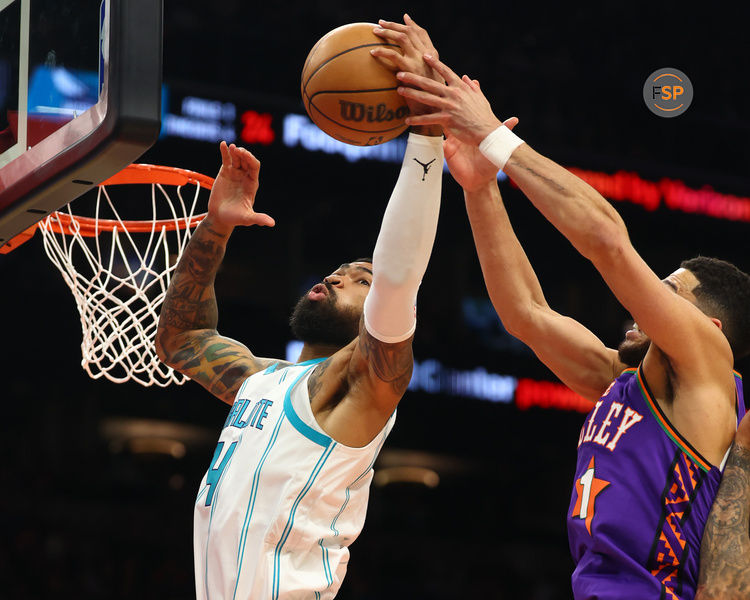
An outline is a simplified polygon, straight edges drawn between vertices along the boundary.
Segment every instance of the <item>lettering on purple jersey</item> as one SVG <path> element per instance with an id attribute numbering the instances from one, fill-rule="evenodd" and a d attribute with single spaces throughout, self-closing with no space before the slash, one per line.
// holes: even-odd
<path id="1" fill-rule="evenodd" d="M 614 451 L 620 438 L 632 427 L 644 418 L 641 414 L 629 407 L 622 411 L 624 404 L 617 402 L 612 402 L 606 416 L 601 423 L 597 423 L 596 418 L 603 401 L 599 400 L 595 405 L 588 420 L 582 429 L 579 438 L 578 446 L 586 442 L 592 442 L 605 447 L 610 451 Z"/>

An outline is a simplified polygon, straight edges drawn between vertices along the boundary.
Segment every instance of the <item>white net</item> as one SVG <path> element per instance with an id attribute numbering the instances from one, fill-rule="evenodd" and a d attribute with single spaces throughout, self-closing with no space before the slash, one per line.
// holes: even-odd
<path id="1" fill-rule="evenodd" d="M 157 183 L 142 185 L 102 185 L 97 188 L 92 217 L 75 216 L 70 206 L 51 214 L 39 223 L 43 238 L 45 251 L 73 293 L 80 316 L 82 332 L 82 367 L 94 380 L 103 377 L 117 383 L 133 380 L 144 386 L 182 384 L 188 379 L 162 363 L 157 357 L 154 344 L 159 312 L 176 265 L 190 238 L 192 230 L 203 216 L 197 212 L 202 187 L 196 180 L 187 185 L 164 185 Z M 124 201 L 113 202 L 112 192 L 139 191 L 142 203 L 146 187 L 151 189 L 150 215 L 137 222 L 122 219 L 115 204 L 125 211 Z"/>

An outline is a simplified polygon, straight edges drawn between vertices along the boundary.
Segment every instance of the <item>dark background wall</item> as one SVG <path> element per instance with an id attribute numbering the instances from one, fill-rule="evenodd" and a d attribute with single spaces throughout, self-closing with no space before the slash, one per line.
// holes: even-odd
<path id="1" fill-rule="evenodd" d="M 286 112 L 303 112 L 298 94 L 300 68 L 310 46 L 329 29 L 348 22 L 399 19 L 405 9 L 428 30 L 446 63 L 479 79 L 499 116 L 519 116 L 518 133 L 537 149 L 564 164 L 610 173 L 623 168 L 654 182 L 666 177 L 750 197 L 747 138 L 750 131 L 746 15 L 716 7 L 701 13 L 629 3 L 609 3 L 596 6 L 481 3 L 474 7 L 445 2 L 406 6 L 387 1 L 374 6 L 319 2 L 253 3 L 230 0 L 208 2 L 166 2 L 164 80 L 174 90 Z M 80 325 L 71 296 L 36 239 L 0 260 L 5 321 L 3 418 L 0 422 L 0 531 L 0 596 L 11 598 L 186 598 L 192 596 L 192 506 L 198 483 L 209 462 L 227 408 L 193 383 L 165 390 L 91 380 L 80 370 Z M 408 393 L 386 448 L 430 453 L 442 480 L 436 489 L 406 483 L 373 488 L 367 524 L 356 544 L 340 598 L 495 598 L 568 599 L 571 562 L 564 527 L 582 414 L 493 404 L 479 400 Z M 217 282 L 221 332 L 245 342 L 259 355 L 284 357 L 289 309 L 302 292 L 343 261 L 370 253 L 399 166 L 278 147 L 249 146 L 263 162 L 257 207 L 278 219 L 276 229 L 236 231 Z M 459 187 L 446 174 L 439 230 L 431 263 L 420 293 L 420 321 L 414 354 L 460 369 L 483 367 L 492 372 L 554 381 L 526 348 L 510 343 L 494 321 L 483 330 L 468 326 L 462 308 L 467 298 L 487 302 Z M 554 308 L 585 323 L 609 345 L 618 344 L 628 317 L 591 266 L 506 182 L 501 188 L 519 236 Z M 636 248 L 661 277 L 675 269 L 681 259 L 699 254 L 723 257 L 748 270 L 748 224 L 618 203 Z M 200 427 L 209 439 L 188 444 L 184 457 L 138 452 L 105 434 L 106 424 L 131 419 L 163 420 Z M 690 76 L 696 92 L 691 109 L 676 119 L 659 119 L 645 108 L 641 92 L 646 77 L 656 68 L 676 66 Z M 182 166 L 213 175 L 220 164 L 217 145 L 166 137 L 145 154 L 142 161 Z"/>

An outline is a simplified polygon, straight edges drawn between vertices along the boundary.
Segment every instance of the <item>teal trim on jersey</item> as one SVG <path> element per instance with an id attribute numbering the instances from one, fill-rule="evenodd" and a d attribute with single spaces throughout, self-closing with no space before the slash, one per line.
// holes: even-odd
<path id="1" fill-rule="evenodd" d="M 274 556 L 273 588 L 272 589 L 272 600 L 278 600 L 280 580 L 280 553 L 289 536 L 294 524 L 294 519 L 296 511 L 300 503 L 310 489 L 336 445 L 334 441 L 329 447 L 325 449 L 315 466 L 305 485 L 295 500 L 291 509 L 289 518 L 275 549 Z"/>
<path id="2" fill-rule="evenodd" d="M 324 357 L 322 358 L 312 359 L 298 363 L 293 364 L 294 367 L 312 365 L 313 364 L 317 364 L 324 361 L 330 357 Z"/>
<path id="3" fill-rule="evenodd" d="M 209 487 L 207 484 L 199 494 L 196 499 L 196 506 L 198 503 L 202 497 L 207 491 Z"/>
<path id="4" fill-rule="evenodd" d="M 276 362 L 271 365 L 264 370 L 263 374 L 265 375 L 273 373 L 277 368 L 279 366 L 279 362 Z"/>
<path id="5" fill-rule="evenodd" d="M 321 538 L 318 543 L 321 548 L 324 568 L 324 572 L 328 586 L 332 585 L 333 579 L 331 573 L 327 547 L 323 547 L 323 539 Z"/>
<path id="6" fill-rule="evenodd" d="M 220 488 L 226 473 L 234 457 L 234 451 L 216 484 L 216 489 L 213 500 L 211 504 L 211 508 L 204 552 L 206 557 L 204 573 L 204 580 L 206 595 L 206 599 L 209 600 L 208 579 L 208 548 L 210 540 L 211 527 L 213 515 L 215 508 L 218 503 Z M 244 434 L 241 434 L 237 442 L 238 445 L 241 441 Z"/>
<path id="7" fill-rule="evenodd" d="M 321 597 L 319 592 L 316 591 L 315 594 L 315 600 L 320 600 Z"/>
<path id="8" fill-rule="evenodd" d="M 335 526 L 338 519 L 344 511 L 350 500 L 350 489 L 366 475 L 372 469 L 381 449 L 386 439 L 386 435 L 384 433 L 378 446 L 368 467 L 353 481 L 348 485 L 345 491 L 345 500 L 340 509 L 334 518 L 330 526 L 331 531 L 333 532 L 335 536 L 340 536 L 339 532 Z"/>
<path id="9" fill-rule="evenodd" d="M 305 423 L 297 414 L 291 402 L 291 392 L 297 383 L 312 367 L 308 367 L 299 375 L 287 389 L 284 397 L 283 410 L 292 425 L 304 436 L 320 446 L 327 447 L 332 443 L 332 439 L 328 436 Z M 325 359 L 315 359 L 315 363 L 317 363 Z"/>
<path id="10" fill-rule="evenodd" d="M 280 428 L 285 416 L 283 410 L 272 433 L 266 448 L 263 453 L 253 476 L 251 491 L 245 518 L 240 538 L 240 543 L 238 547 L 238 568 L 233 598 L 235 598 L 242 571 L 242 563 L 246 541 L 255 503 L 260 477 L 260 473 L 269 454 L 275 444 Z"/>

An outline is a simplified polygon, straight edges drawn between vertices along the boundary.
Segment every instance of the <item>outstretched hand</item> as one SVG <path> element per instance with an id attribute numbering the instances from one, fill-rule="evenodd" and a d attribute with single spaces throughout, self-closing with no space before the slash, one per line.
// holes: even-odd
<path id="1" fill-rule="evenodd" d="M 473 145 L 462 141 L 447 130 L 444 145 L 444 154 L 451 175 L 465 191 L 471 192 L 494 180 L 497 176 L 498 168 L 481 153 L 477 145 Z M 518 118 L 512 116 L 502 124 L 512 130 L 518 124 Z"/>
<path id="2" fill-rule="evenodd" d="M 233 144 L 228 145 L 223 140 L 220 145 L 220 150 L 222 158 L 222 165 L 213 185 L 208 204 L 208 213 L 215 223 L 227 227 L 256 225 L 269 226 L 275 226 L 275 220 L 265 213 L 255 213 L 254 208 L 255 196 L 259 186 L 259 178 L 260 162 L 254 155 L 244 148 L 238 147 Z"/>
<path id="3" fill-rule="evenodd" d="M 441 125 L 446 133 L 449 132 L 462 142 L 476 146 L 490 133 L 503 123 L 494 114 L 488 100 L 483 94 L 477 81 L 466 76 L 460 77 L 435 56 L 428 53 L 424 57 L 425 63 L 431 66 L 445 81 L 447 85 L 442 85 L 431 79 L 409 71 L 398 72 L 397 76 L 405 85 L 398 88 L 398 92 L 406 99 L 419 102 L 430 107 L 429 113 L 410 116 L 406 121 L 409 125 Z"/>
<path id="4" fill-rule="evenodd" d="M 405 71 L 428 79 L 443 85 L 444 81 L 438 72 L 430 65 L 425 62 L 423 55 L 427 54 L 437 57 L 438 53 L 433 44 L 426 30 L 417 24 L 408 14 L 404 14 L 404 24 L 379 19 L 377 27 L 372 31 L 387 42 L 397 45 L 401 48 L 401 52 L 385 46 L 377 46 L 369 51 L 388 68 L 394 71 Z M 423 104 L 417 99 L 405 96 L 411 115 L 418 115 L 431 111 L 430 107 Z"/>

